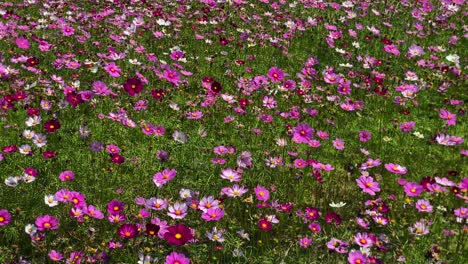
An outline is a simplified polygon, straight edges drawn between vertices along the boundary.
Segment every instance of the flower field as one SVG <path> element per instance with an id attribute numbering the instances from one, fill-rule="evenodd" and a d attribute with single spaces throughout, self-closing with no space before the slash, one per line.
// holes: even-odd
<path id="1" fill-rule="evenodd" d="M 167 264 L 228 263 L 346 263 L 357 264 L 384 263 L 468 263 L 468 146 L 466 50 L 468 30 L 464 17 L 468 14 L 464 0 L 358 0 L 338 1 L 308 0 L 166 0 L 13 0 L 0 2 L 0 263 L 163 263 Z"/>

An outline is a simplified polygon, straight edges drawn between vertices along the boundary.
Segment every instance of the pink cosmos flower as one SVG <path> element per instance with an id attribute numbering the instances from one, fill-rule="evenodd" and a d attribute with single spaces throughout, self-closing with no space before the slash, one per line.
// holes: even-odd
<path id="1" fill-rule="evenodd" d="M 207 221 L 217 221 L 221 219 L 224 215 L 225 213 L 223 209 L 219 208 L 211 208 L 202 214 L 202 218 Z"/>
<path id="2" fill-rule="evenodd" d="M 293 132 L 292 140 L 297 143 L 307 143 L 310 141 L 314 134 L 314 129 L 307 124 L 305 123 L 299 123 L 294 129 L 293 127 L 292 134 Z"/>
<path id="3" fill-rule="evenodd" d="M 70 36 L 74 34 L 74 28 L 68 25 L 64 25 L 66 26 L 62 27 L 62 35 L 65 36 Z"/>
<path id="4" fill-rule="evenodd" d="M 405 122 L 401 123 L 400 128 L 401 131 L 404 132 L 410 132 L 414 129 L 415 123 L 414 121 L 409 121 L 411 122 Z"/>
<path id="5" fill-rule="evenodd" d="M 165 260 L 165 264 L 190 264 L 190 259 L 185 256 L 184 254 L 175 252 L 170 253 L 172 254 L 167 255 Z"/>
<path id="6" fill-rule="evenodd" d="M 180 80 L 180 76 L 178 72 L 172 69 L 166 69 L 163 73 L 163 78 L 177 86 L 178 85 Z"/>
<path id="7" fill-rule="evenodd" d="M 266 201 L 270 198 L 270 194 L 268 190 L 264 187 L 262 186 L 258 186 L 254 189 L 257 199 L 260 201 Z"/>
<path id="8" fill-rule="evenodd" d="M 368 233 L 357 233 L 354 237 L 355 242 L 360 246 L 365 248 L 372 247 L 373 243 L 373 241 Z"/>
<path id="9" fill-rule="evenodd" d="M 446 120 L 446 124 L 452 126 L 456 125 L 456 122 L 457 118 L 456 114 L 451 113 L 445 109 L 441 109 L 439 113 L 439 117 Z"/>
<path id="10" fill-rule="evenodd" d="M 174 219 L 183 219 L 189 213 L 187 212 L 188 208 L 187 205 L 185 203 L 177 202 L 175 204 L 168 207 L 168 216 L 169 216 Z"/>
<path id="11" fill-rule="evenodd" d="M 48 254 L 49 258 L 53 261 L 58 262 L 56 261 L 61 261 L 63 258 L 63 254 L 62 254 L 59 252 L 55 250 L 51 250 Z"/>
<path id="12" fill-rule="evenodd" d="M 231 182 L 239 182 L 241 179 L 241 175 L 236 171 L 230 168 L 226 168 L 228 169 L 222 169 L 221 172 L 220 176 L 221 178 L 229 180 Z"/>
<path id="13" fill-rule="evenodd" d="M 394 173 L 395 174 L 406 174 L 408 172 L 407 168 L 404 167 L 398 164 L 395 164 L 389 163 L 384 165 L 386 169 L 390 172 Z"/>
<path id="14" fill-rule="evenodd" d="M 107 212 L 112 215 L 116 215 L 122 212 L 124 208 L 124 203 L 119 200 L 111 200 L 107 205 Z"/>
<path id="15" fill-rule="evenodd" d="M 380 187 L 378 182 L 374 182 L 374 180 L 372 177 L 363 175 L 357 179 L 356 180 L 356 181 L 358 185 L 362 190 L 362 191 L 371 195 L 372 196 L 373 196 L 377 193 L 375 192 L 380 192 Z"/>
<path id="16" fill-rule="evenodd" d="M 153 177 L 153 181 L 158 188 L 160 188 L 175 177 L 177 173 L 178 172 L 174 169 L 166 169 L 161 172 L 157 172 Z"/>
<path id="17" fill-rule="evenodd" d="M 370 140 L 371 139 L 371 135 L 368 131 L 364 130 L 359 133 L 359 138 L 361 142 L 366 142 Z"/>
<path id="18" fill-rule="evenodd" d="M 16 43 L 18 47 L 18 48 L 23 49 L 28 49 L 30 47 L 30 43 L 29 43 L 28 39 L 21 37 L 20 37 L 16 39 Z"/>
<path id="19" fill-rule="evenodd" d="M 110 76 L 115 78 L 120 77 L 122 71 L 121 70 L 114 62 L 110 62 L 112 63 L 107 63 L 104 67 L 104 68 L 110 75 Z"/>
<path id="20" fill-rule="evenodd" d="M 368 264 L 369 262 L 367 256 L 362 253 L 358 250 L 353 250 L 355 251 L 351 251 L 348 256 L 348 263 L 351 264 Z"/>
<path id="21" fill-rule="evenodd" d="M 298 243 L 299 243 L 300 246 L 304 248 L 308 248 L 312 243 L 313 242 L 312 239 L 311 239 L 307 237 L 303 237 L 305 238 L 301 238 Z"/>
<path id="22" fill-rule="evenodd" d="M 248 192 L 248 189 L 243 186 L 240 186 L 236 184 L 231 187 L 228 187 L 222 188 L 221 193 L 229 197 L 239 197 Z"/>
<path id="23" fill-rule="evenodd" d="M 321 227 L 320 224 L 316 223 L 312 223 L 308 225 L 309 230 L 314 233 L 319 233 L 321 231 Z"/>
<path id="24" fill-rule="evenodd" d="M 416 202 L 416 205 L 415 205 L 419 213 L 420 212 L 426 212 L 431 213 L 433 210 L 433 208 L 429 201 L 421 199 Z"/>
<path id="25" fill-rule="evenodd" d="M 4 226 L 9 224 L 11 220 L 11 214 L 5 209 L 1 209 L 0 212 L 0 226 Z"/>
<path id="26" fill-rule="evenodd" d="M 369 158 L 366 162 L 362 163 L 360 168 L 361 170 L 365 170 L 381 165 L 381 163 L 380 159 L 372 160 L 374 159 Z"/>
<path id="27" fill-rule="evenodd" d="M 339 150 L 343 150 L 345 147 L 345 143 L 342 139 L 338 138 L 337 137 L 334 141 L 333 139 L 333 145 L 335 148 L 335 149 Z"/>
<path id="28" fill-rule="evenodd" d="M 454 210 L 454 215 L 456 216 L 464 219 L 468 218 L 468 208 L 462 207 Z"/>
<path id="29" fill-rule="evenodd" d="M 307 166 L 307 162 L 305 160 L 301 159 L 296 159 L 295 158 L 294 163 L 295 168 L 305 168 Z"/>
<path id="30" fill-rule="evenodd" d="M 206 212 L 210 209 L 215 208 L 219 208 L 219 200 L 215 199 L 213 196 L 209 196 L 207 197 L 203 197 L 200 201 L 198 205 L 198 209 L 204 212 Z"/>
<path id="31" fill-rule="evenodd" d="M 38 216 L 35 221 L 35 224 L 38 230 L 42 231 L 47 229 L 54 230 L 58 229 L 59 221 L 58 219 L 52 216 L 48 215 L 43 215 L 45 216 Z"/>
<path id="32" fill-rule="evenodd" d="M 420 194 L 424 191 L 424 188 L 419 183 L 415 182 L 407 182 L 404 186 L 404 190 L 407 196 L 412 197 L 418 196 Z"/>
<path id="33" fill-rule="evenodd" d="M 284 78 L 285 75 L 283 71 L 279 68 L 275 67 L 271 67 L 268 72 L 267 76 L 271 79 L 272 82 L 281 82 Z"/>
<path id="34" fill-rule="evenodd" d="M 73 171 L 71 171 L 67 170 L 69 171 L 65 171 L 61 173 L 60 172 L 59 179 L 63 182 L 68 181 L 72 181 L 74 179 L 74 175 L 75 176 Z"/>
<path id="35" fill-rule="evenodd" d="M 168 203 L 165 199 L 159 198 L 155 198 L 154 197 L 147 199 L 145 202 L 146 207 L 150 209 L 158 211 L 167 208 L 168 204 Z"/>
<path id="36" fill-rule="evenodd" d="M 103 219 L 104 217 L 103 213 L 98 209 L 92 205 L 88 205 L 88 206 L 83 208 L 83 212 L 87 215 L 93 218 L 99 219 Z"/>

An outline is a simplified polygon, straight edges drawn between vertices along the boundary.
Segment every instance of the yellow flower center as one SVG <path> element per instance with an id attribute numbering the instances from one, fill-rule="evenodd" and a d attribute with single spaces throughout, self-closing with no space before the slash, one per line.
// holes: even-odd
<path id="1" fill-rule="evenodd" d="M 175 236 L 176 239 L 181 239 L 182 237 L 183 236 L 179 233 L 175 234 Z"/>

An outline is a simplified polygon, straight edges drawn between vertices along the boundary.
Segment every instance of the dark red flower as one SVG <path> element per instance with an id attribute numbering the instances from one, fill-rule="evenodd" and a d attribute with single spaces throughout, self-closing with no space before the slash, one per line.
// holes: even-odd
<path id="1" fill-rule="evenodd" d="M 238 101 L 238 102 L 241 107 L 245 108 L 248 104 L 249 103 L 248 100 L 249 99 L 243 98 Z"/>
<path id="2" fill-rule="evenodd" d="M 114 163 L 119 165 L 125 162 L 125 158 L 119 154 L 117 153 L 113 154 L 111 154 L 111 161 Z"/>
<path id="3" fill-rule="evenodd" d="M 71 91 L 73 92 L 68 93 L 65 98 L 67 102 L 71 104 L 73 107 L 77 107 L 80 104 L 84 102 L 81 97 L 81 96 L 76 93 L 77 92 Z"/>
<path id="4" fill-rule="evenodd" d="M 385 38 L 383 38 L 382 37 L 381 42 L 387 45 L 390 45 L 394 43 L 389 39 Z"/>
<path id="5" fill-rule="evenodd" d="M 170 243 L 176 245 L 182 245 L 186 244 L 189 240 L 193 239 L 193 236 L 191 231 L 189 227 L 182 225 L 177 225 L 173 226 L 168 226 L 167 231 L 164 235 L 164 239 Z"/>
<path id="6" fill-rule="evenodd" d="M 33 67 L 39 64 L 39 60 L 38 59 L 34 57 L 31 57 L 26 60 L 26 65 L 30 67 Z"/>
<path id="7" fill-rule="evenodd" d="M 160 226 L 153 224 L 146 224 L 146 234 L 149 236 L 153 237 L 157 236 L 160 229 Z"/>
<path id="8" fill-rule="evenodd" d="M 229 43 L 227 39 L 223 38 L 221 38 L 220 41 L 220 45 L 224 46 L 228 44 Z"/>
<path id="9" fill-rule="evenodd" d="M 28 96 L 27 94 L 21 91 L 17 92 L 13 95 L 14 100 L 15 99 L 16 100 L 23 100 L 27 98 Z"/>
<path id="10" fill-rule="evenodd" d="M 162 100 L 165 94 L 165 91 L 161 89 L 156 89 L 151 91 L 153 98 L 157 100 Z"/>
<path id="11" fill-rule="evenodd" d="M 222 86 L 219 82 L 215 81 L 212 83 L 211 84 L 211 89 L 209 89 L 213 92 L 217 94 L 222 90 Z"/>
<path id="12" fill-rule="evenodd" d="M 272 223 L 266 219 L 264 218 L 260 220 L 259 219 L 258 225 L 262 230 L 267 231 L 271 230 L 272 228 Z"/>
<path id="13" fill-rule="evenodd" d="M 56 152 L 52 150 L 49 150 L 42 153 L 42 154 L 45 159 L 50 159 L 55 158 L 57 153 Z"/>
<path id="14" fill-rule="evenodd" d="M 330 224 L 334 223 L 335 225 L 339 225 L 341 222 L 341 218 L 338 214 L 334 212 L 329 212 L 331 213 L 327 213 L 325 218 L 327 223 Z"/>
<path id="15" fill-rule="evenodd" d="M 125 91 L 131 96 L 135 96 L 139 94 L 144 88 L 144 86 L 140 79 L 136 78 L 130 78 L 126 80 L 126 81 L 123 85 Z"/>
<path id="16" fill-rule="evenodd" d="M 54 133 L 56 131 L 61 128 L 61 124 L 56 120 L 50 120 L 46 122 L 45 121 L 44 128 L 45 130 L 50 133 Z"/>
<path id="17" fill-rule="evenodd" d="M 37 108 L 28 108 L 27 113 L 30 116 L 39 116 L 40 110 Z"/>
<path id="18" fill-rule="evenodd" d="M 138 227 L 134 224 L 127 224 L 129 223 L 121 225 L 118 229 L 118 232 L 119 236 L 123 238 L 130 239 L 136 237 L 138 234 Z"/>

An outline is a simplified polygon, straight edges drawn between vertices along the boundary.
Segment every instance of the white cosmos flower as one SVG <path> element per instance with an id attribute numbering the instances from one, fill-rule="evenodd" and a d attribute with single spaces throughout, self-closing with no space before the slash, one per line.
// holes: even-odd
<path id="1" fill-rule="evenodd" d="M 53 207 L 58 205 L 58 201 L 56 200 L 55 196 L 51 194 L 52 195 L 45 195 L 44 200 L 46 204 L 50 207 Z"/>
<path id="2" fill-rule="evenodd" d="M 10 187 L 16 187 L 18 185 L 19 181 L 19 177 L 13 176 L 11 176 L 6 179 L 5 180 L 5 184 Z"/>
<path id="3" fill-rule="evenodd" d="M 333 202 L 328 205 L 331 207 L 336 208 L 340 208 L 346 205 L 346 203 L 344 202 L 339 202 L 337 203 Z"/>
<path id="4" fill-rule="evenodd" d="M 25 232 L 30 235 L 34 235 L 37 231 L 37 227 L 33 224 L 29 224 L 25 226 Z"/>

